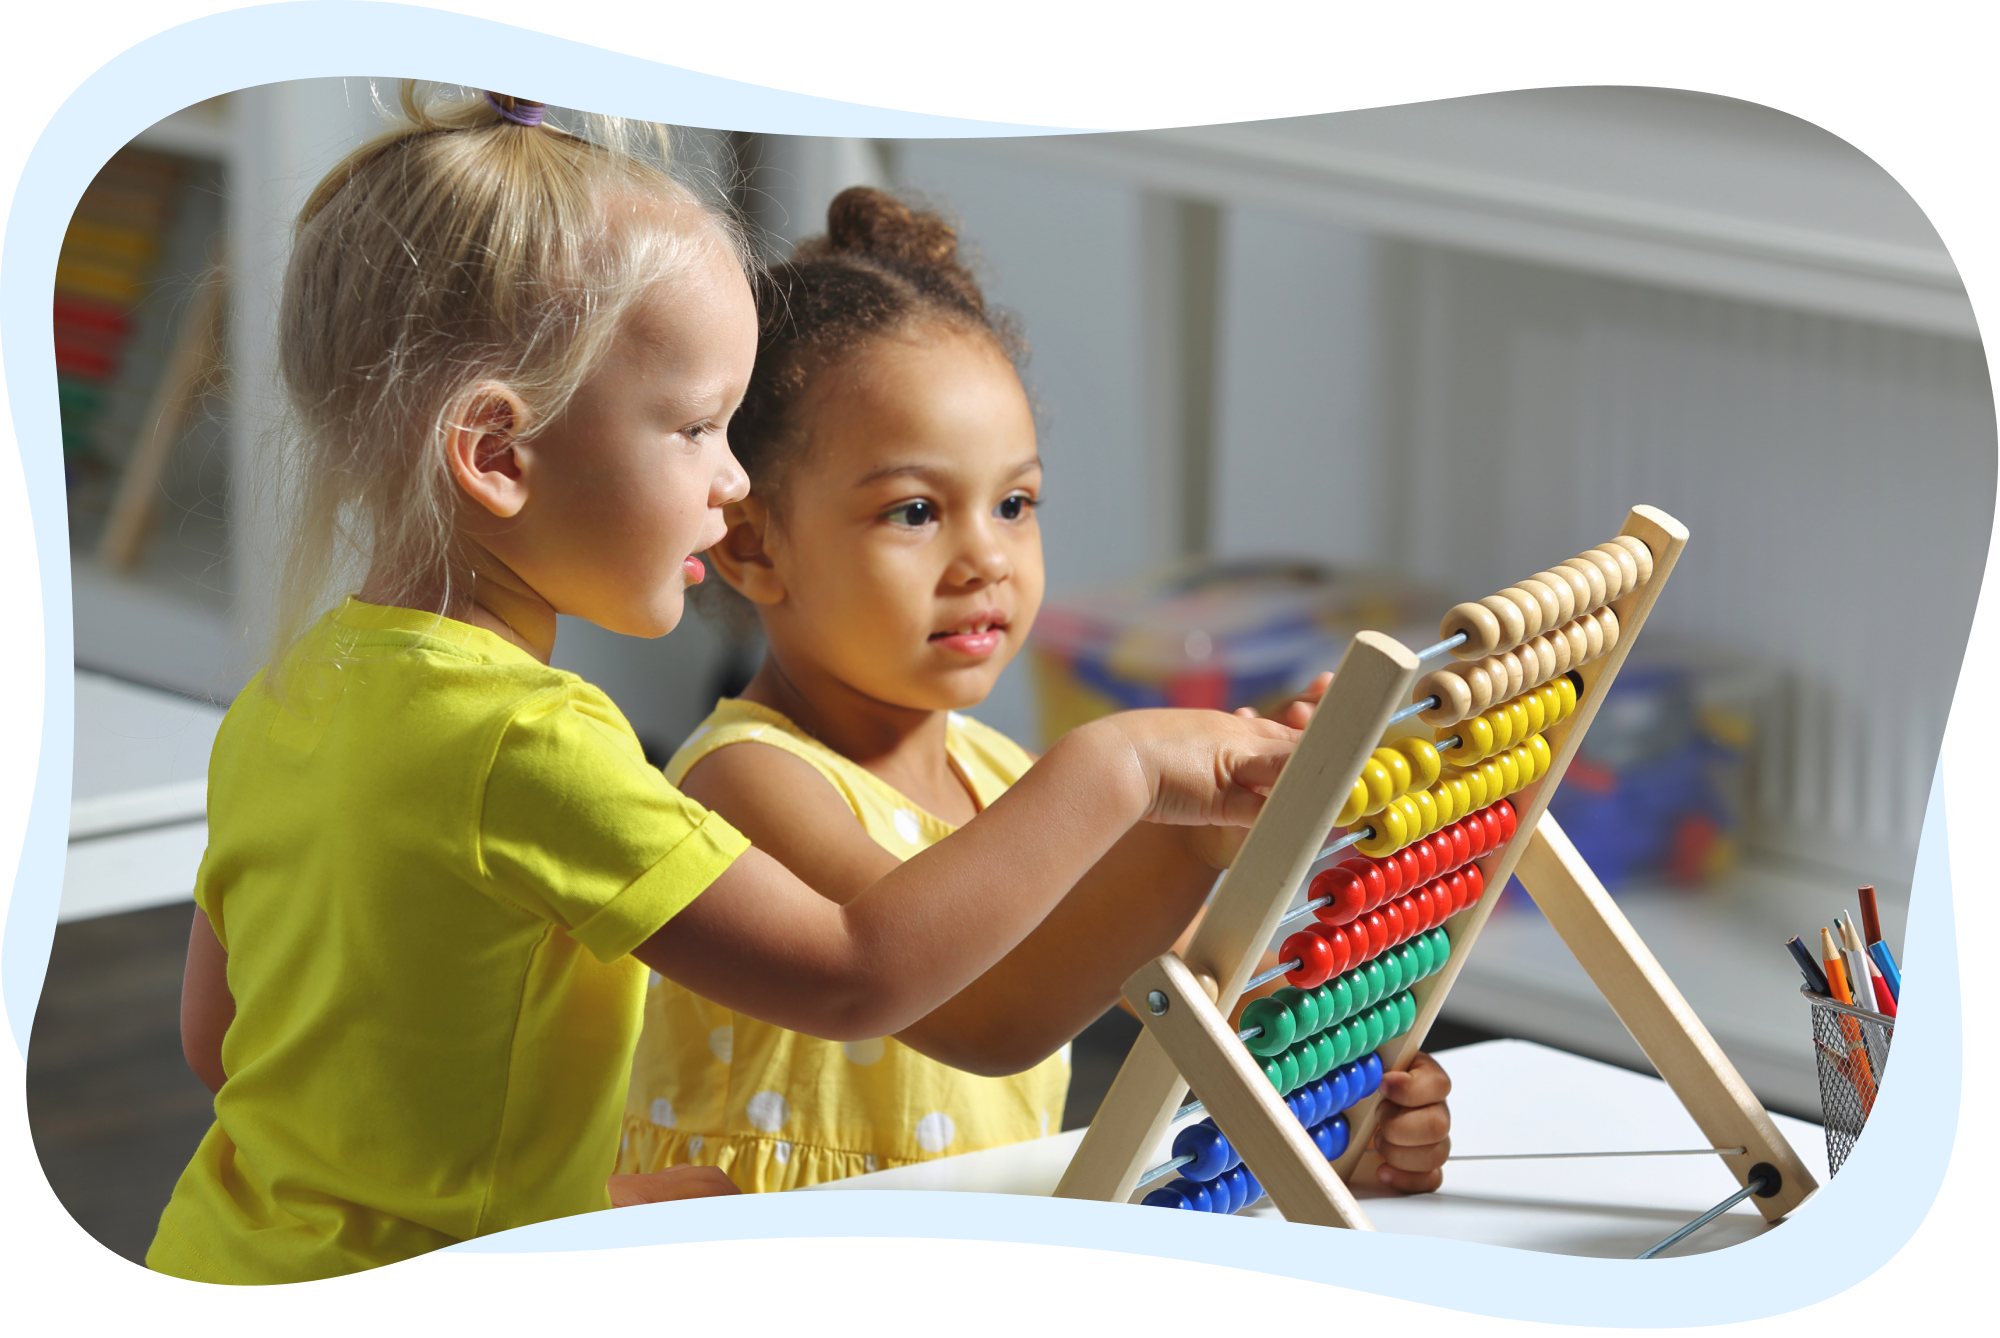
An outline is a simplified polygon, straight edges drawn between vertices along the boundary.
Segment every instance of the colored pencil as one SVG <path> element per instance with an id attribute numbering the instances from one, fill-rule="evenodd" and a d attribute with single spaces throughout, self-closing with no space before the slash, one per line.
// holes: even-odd
<path id="1" fill-rule="evenodd" d="M 1824 972 L 1797 935 L 1786 941 L 1785 946 L 1797 963 L 1807 987 L 1817 994 L 1829 997 L 1829 983 Z"/>
<path id="2" fill-rule="evenodd" d="M 1836 947 L 1831 933 L 1823 927 L 1820 931 L 1821 941 L 1821 958 L 1830 987 L 1830 996 L 1839 1002 L 1852 1006 L 1854 1002 L 1840 953 Z"/>
<path id="3" fill-rule="evenodd" d="M 1856 1019 L 1841 1014 L 1839 1021 L 1843 1035 L 1848 1042 L 1848 1061 L 1844 1071 L 1860 1095 L 1864 1114 L 1871 1112 L 1875 1091 L 1874 1075 Z M 1835 999 L 1854 1007 L 1854 997 L 1848 986 L 1845 971 L 1831 932 L 1823 927 L 1820 932 L 1824 964 Z"/>
<path id="4" fill-rule="evenodd" d="M 1858 889 L 1862 917 L 1863 941 L 1864 945 L 1884 941 L 1881 928 L 1875 886 L 1865 885 Z"/>
<path id="5" fill-rule="evenodd" d="M 1848 972 L 1850 987 L 1854 993 L 1857 1008 L 1875 1009 L 1874 993 L 1871 983 L 1872 972 L 1851 912 L 1843 911 L 1837 923 L 1844 966 Z"/>
<path id="6" fill-rule="evenodd" d="M 1900 971 L 1886 942 L 1877 942 L 1870 945 L 1869 951 L 1871 958 L 1882 972 L 1892 997 L 1900 1004 Z"/>

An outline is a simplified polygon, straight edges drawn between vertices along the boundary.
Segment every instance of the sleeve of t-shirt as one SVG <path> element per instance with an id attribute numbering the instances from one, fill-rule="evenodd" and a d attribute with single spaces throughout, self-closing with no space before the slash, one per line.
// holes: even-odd
<path id="1" fill-rule="evenodd" d="M 585 688 L 539 699 L 515 715 L 500 738 L 490 767 L 481 815 L 480 863 L 491 896 L 560 926 L 606 963 L 629 954 L 709 886 L 750 844 L 719 816 L 684 796 L 646 761 L 637 739 L 613 706 Z"/>

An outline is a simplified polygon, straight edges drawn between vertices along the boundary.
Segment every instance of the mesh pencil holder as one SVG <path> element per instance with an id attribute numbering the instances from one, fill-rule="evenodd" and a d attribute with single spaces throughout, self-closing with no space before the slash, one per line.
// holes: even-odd
<path id="1" fill-rule="evenodd" d="M 1886 1066 L 1895 1024 L 1894 1019 L 1879 1013 L 1854 1007 L 1801 988 L 1811 1007 L 1817 1075 L 1820 1088 L 1829 1171 L 1837 1174 L 1858 1139 L 1875 1102 Z"/>

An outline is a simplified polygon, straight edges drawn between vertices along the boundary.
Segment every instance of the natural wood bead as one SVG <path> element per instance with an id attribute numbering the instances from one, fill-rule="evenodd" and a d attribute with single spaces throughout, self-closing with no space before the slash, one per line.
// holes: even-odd
<path id="1" fill-rule="evenodd" d="M 1433 671 L 1418 682 L 1413 700 L 1420 701 L 1436 696 L 1440 704 L 1419 713 L 1419 718 L 1428 724 L 1441 727 L 1454 724 L 1475 713 L 1470 686 L 1466 678 L 1455 667 Z"/>
<path id="2" fill-rule="evenodd" d="M 1558 627 L 1575 616 L 1578 598 L 1587 598 L 1587 587 L 1574 572 L 1559 574 L 1554 571 L 1543 571 L 1536 574 L 1528 580 L 1538 583 L 1549 590 L 1556 606 L 1554 618 L 1544 623 L 1546 628 Z"/>
<path id="3" fill-rule="evenodd" d="M 1637 536 L 1619 535 L 1610 541 L 1625 549 L 1633 558 L 1638 572 L 1638 586 L 1643 586 L 1650 582 L 1654 567 L 1652 551 Z"/>
<path id="4" fill-rule="evenodd" d="M 1620 623 L 1614 611 L 1608 606 L 1598 610 L 1592 615 L 1602 630 L 1603 644 L 1605 653 L 1609 653 L 1616 648 L 1621 634 Z"/>
<path id="5" fill-rule="evenodd" d="M 1540 606 L 1541 618 L 1535 635 L 1556 628 L 1565 619 L 1561 613 L 1560 601 L 1555 592 L 1538 578 L 1532 576 L 1517 583 L 1516 588 L 1523 590 L 1533 596 Z"/>
<path id="6" fill-rule="evenodd" d="M 1548 675 L 1547 681 L 1567 672 L 1572 667 L 1572 647 L 1564 626 L 1558 628 L 1544 636 L 1549 645 L 1554 663 L 1553 671 Z"/>
<path id="7" fill-rule="evenodd" d="M 1475 714 L 1485 710 L 1495 700 L 1496 686 L 1484 660 L 1457 666 L 1457 670 L 1467 683 L 1471 694 L 1471 707 L 1468 714 Z"/>
<path id="8" fill-rule="evenodd" d="M 1619 597 L 1636 590 L 1641 585 L 1636 559 L 1623 546 L 1609 542 L 1597 546 L 1593 551 L 1601 552 L 1612 558 L 1620 568 L 1623 579 Z"/>
<path id="9" fill-rule="evenodd" d="M 1582 615 L 1606 602 L 1604 571 L 1602 567 L 1581 557 L 1567 559 L 1560 567 L 1573 571 L 1586 583 L 1586 597 L 1577 603 L 1577 614 Z"/>
<path id="10" fill-rule="evenodd" d="M 1467 641 L 1451 653 L 1460 660 L 1475 660 L 1493 652 L 1502 645 L 1503 629 L 1499 617 L 1482 603 L 1466 602 L 1453 607 L 1441 621 L 1439 631 L 1441 641 L 1463 633 Z"/>
<path id="11" fill-rule="evenodd" d="M 1503 594 L 1494 594 L 1478 602 L 1493 613 L 1501 626 L 1501 636 L 1494 653 L 1502 652 L 1516 647 L 1526 634 L 1525 616 L 1520 606 Z"/>
<path id="12" fill-rule="evenodd" d="M 1513 652 L 1504 652 L 1489 657 L 1481 663 L 1493 680 L 1493 702 L 1497 704 L 1509 700 L 1520 691 L 1524 676 L 1523 666 Z"/>
<path id="13" fill-rule="evenodd" d="M 1538 687 L 1556 674 L 1556 652 L 1546 635 L 1533 638 L 1522 647 L 1520 653 L 1525 654 L 1532 653 L 1536 661 L 1531 681 L 1524 684 L 1529 688 Z"/>
<path id="14" fill-rule="evenodd" d="M 1588 637 L 1583 625 L 1586 618 L 1575 619 L 1568 623 L 1560 630 L 1570 649 L 1570 669 L 1579 668 L 1590 659 Z"/>
<path id="15" fill-rule="evenodd" d="M 1521 585 L 1515 585 L 1500 591 L 1500 595 L 1517 605 L 1522 612 L 1524 625 L 1523 634 L 1524 641 L 1538 635 L 1549 624 L 1542 596 Z"/>
<path id="16" fill-rule="evenodd" d="M 1591 661 L 1600 657 L 1605 651 L 1603 625 L 1591 614 L 1587 614 L 1576 621 L 1586 638 L 1586 661 Z"/>
<path id="17" fill-rule="evenodd" d="M 1593 609 L 1618 598 L 1623 591 L 1624 573 L 1614 559 L 1591 548 L 1580 554 L 1573 560 L 1587 563 L 1598 572 L 1604 581 L 1605 592 L 1602 598 L 1593 601 Z"/>

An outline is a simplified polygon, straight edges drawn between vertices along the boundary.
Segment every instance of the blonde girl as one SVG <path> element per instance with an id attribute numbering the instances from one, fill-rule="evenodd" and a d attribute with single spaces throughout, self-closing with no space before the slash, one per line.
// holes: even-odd
<path id="1" fill-rule="evenodd" d="M 724 700 L 667 764 L 667 777 L 840 902 L 901 865 L 957 847 L 997 804 L 1048 766 L 960 711 L 981 702 L 1024 641 L 1042 599 L 1042 562 L 1036 515 L 1043 483 L 1033 416 L 1017 370 L 1026 353 L 1015 330 L 987 306 L 944 219 L 859 187 L 832 202 L 827 233 L 758 281 L 761 328 L 757 368 L 731 433 L 753 482 L 749 497 L 728 507 L 729 534 L 709 558 L 762 622 L 769 653 L 741 699 Z M 764 1022 L 669 979 L 652 985 L 625 1118 L 621 1171 L 694 1163 L 720 1167 L 747 1190 L 784 1189 L 1044 1135 L 1060 1128 L 1069 1075 L 1066 1055 L 1047 1056 L 1114 1002 L 1122 978 L 1184 931 L 1232 850 L 1220 829 L 1135 827 L 1017 949 L 947 1005 L 897 1033 L 838 1044 Z M 1384 1135 L 1388 1185 L 1434 1189 L 1445 1150 L 1447 1079 L 1429 1060 L 1394 1081 Z M 1088 499 L 1067 499 L 1085 524 Z"/>
<path id="2" fill-rule="evenodd" d="M 405 124 L 348 157 L 303 209 L 283 290 L 279 362 L 299 427 L 295 520 L 281 651 L 229 710 L 210 764 L 209 831 L 184 984 L 183 1039 L 191 1064 L 215 1091 L 215 1121 L 176 1187 L 147 1258 L 154 1269 L 208 1282 L 279 1282 L 349 1273 L 513 1226 L 632 1201 L 731 1192 L 714 1169 L 689 1168 L 609 1182 L 648 968 L 748 1015 L 843 1043 L 909 1028 L 1009 952 L 1134 823 L 1246 823 L 1293 745 L 1291 730 L 1207 713 L 1139 713 L 1078 734 L 945 849 L 825 898 L 647 766 L 628 724 L 601 691 L 547 665 L 560 613 L 641 637 L 669 632 L 746 482 L 724 436 L 750 375 L 758 328 L 739 243 L 730 225 L 610 131 L 588 139 L 544 124 L 540 105 L 486 95 L 450 100 L 404 87 Z M 307 604 L 345 546 L 358 560 L 357 591 L 314 619 Z"/>

